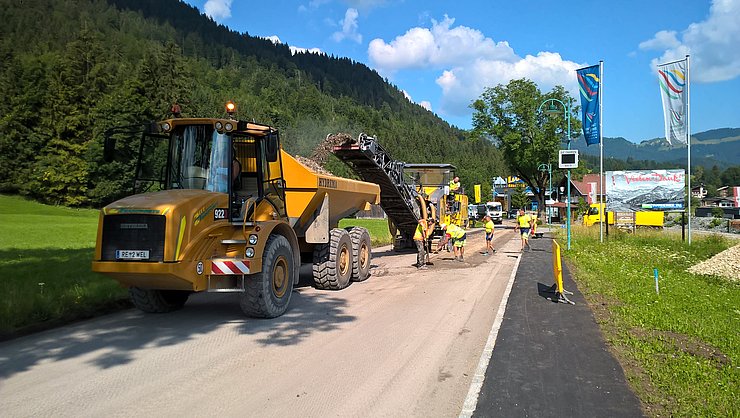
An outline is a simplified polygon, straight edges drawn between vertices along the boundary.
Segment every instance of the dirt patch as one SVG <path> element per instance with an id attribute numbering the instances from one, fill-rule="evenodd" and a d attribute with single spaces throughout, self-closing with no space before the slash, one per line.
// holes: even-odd
<path id="1" fill-rule="evenodd" d="M 683 352 L 693 356 L 705 359 L 711 361 L 716 368 L 720 369 L 730 364 L 730 360 L 727 355 L 723 353 L 718 349 L 702 341 L 683 334 L 668 331 L 652 330 L 648 330 L 641 328 L 632 328 L 630 331 L 631 334 L 643 340 L 656 339 L 669 344 L 677 351 Z"/>

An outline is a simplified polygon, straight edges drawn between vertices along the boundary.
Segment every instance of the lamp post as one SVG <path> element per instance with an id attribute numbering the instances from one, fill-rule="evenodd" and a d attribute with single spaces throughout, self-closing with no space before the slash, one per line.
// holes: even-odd
<path id="1" fill-rule="evenodd" d="M 552 193 L 551 174 L 552 168 L 550 163 L 544 164 L 546 163 L 543 163 L 538 165 L 538 170 L 543 172 L 547 171 L 548 173 L 548 196 Z M 546 204 L 545 205 L 545 209 L 547 213 L 548 225 L 549 227 L 551 219 L 550 212 L 550 211 Z"/>
<path id="2" fill-rule="evenodd" d="M 538 108 L 538 113 L 542 111 L 542 107 L 547 103 L 549 104 L 544 112 L 548 114 L 557 114 L 562 113 L 554 103 L 559 103 L 562 107 L 564 116 L 567 122 L 567 149 L 570 150 L 571 134 L 570 116 L 571 112 L 570 103 L 567 104 L 560 100 L 555 98 L 550 98 L 541 103 Z M 566 204 L 567 208 L 567 223 L 566 227 L 567 231 L 567 249 L 570 250 L 571 246 L 571 211 L 570 207 L 571 201 L 571 195 L 570 191 L 571 187 L 571 170 L 568 168 L 567 175 L 567 200 Z"/>

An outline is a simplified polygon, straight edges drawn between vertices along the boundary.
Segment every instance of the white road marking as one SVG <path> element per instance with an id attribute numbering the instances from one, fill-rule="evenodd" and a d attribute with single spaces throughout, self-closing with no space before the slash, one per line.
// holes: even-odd
<path id="1" fill-rule="evenodd" d="M 500 329 L 508 300 L 518 268 L 521 258 L 521 253 L 517 258 L 502 298 L 491 330 L 474 375 L 466 398 L 461 412 L 459 418 L 471 418 L 477 406 L 478 397 L 484 381 L 487 368 L 490 361 L 497 337 L 499 329 Z"/>

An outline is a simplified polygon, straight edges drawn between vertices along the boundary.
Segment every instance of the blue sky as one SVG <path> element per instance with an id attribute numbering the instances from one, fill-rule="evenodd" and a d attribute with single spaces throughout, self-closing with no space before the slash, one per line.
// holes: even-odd
<path id="1" fill-rule="evenodd" d="M 471 128 L 471 112 L 468 106 L 485 88 L 523 77 L 535 81 L 543 92 L 557 85 L 564 86 L 578 99 L 575 69 L 604 61 L 603 94 L 603 135 L 609 137 L 621 136 L 635 142 L 664 136 L 663 112 L 655 65 L 691 55 L 691 133 L 725 127 L 740 127 L 740 0 L 626 0 L 596 3 L 593 7 L 582 1 L 522 0 L 459 1 L 319 0 L 256 1 L 238 0 L 186 0 L 216 21 L 237 31 L 271 39 L 295 47 L 353 59 L 374 69 L 406 93 L 409 99 L 428 108 L 452 124 L 464 129 Z"/>

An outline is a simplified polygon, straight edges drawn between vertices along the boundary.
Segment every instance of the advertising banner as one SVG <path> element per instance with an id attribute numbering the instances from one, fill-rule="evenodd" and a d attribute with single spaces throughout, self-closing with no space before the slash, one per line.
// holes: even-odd
<path id="1" fill-rule="evenodd" d="M 616 212 L 639 211 L 651 211 L 680 210 L 684 209 L 685 187 L 685 171 L 681 169 L 672 169 L 668 170 L 606 171 L 606 182 L 607 210 Z"/>

